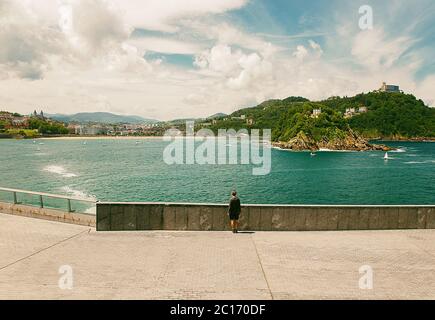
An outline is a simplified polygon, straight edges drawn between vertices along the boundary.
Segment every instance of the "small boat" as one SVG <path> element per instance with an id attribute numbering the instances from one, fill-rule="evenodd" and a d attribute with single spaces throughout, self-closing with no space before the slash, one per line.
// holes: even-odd
<path id="1" fill-rule="evenodd" d="M 317 156 L 317 154 L 313 152 L 310 153 L 311 157 L 313 157 Z"/>
<path id="2" fill-rule="evenodd" d="M 87 145 L 87 141 L 85 141 L 84 140 L 83 145 Z"/>
<path id="3" fill-rule="evenodd" d="M 387 161 L 389 160 L 389 156 L 387 151 L 384 156 L 384 160 Z"/>

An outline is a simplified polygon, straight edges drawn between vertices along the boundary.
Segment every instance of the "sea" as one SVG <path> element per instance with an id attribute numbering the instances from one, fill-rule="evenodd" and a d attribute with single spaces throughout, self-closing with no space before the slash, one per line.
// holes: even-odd
<path id="1" fill-rule="evenodd" d="M 170 142 L 159 139 L 106 139 L 87 139 L 0 140 L 0 187 L 64 195 L 97 201 L 136 202 L 226 203 L 232 190 L 237 190 L 243 203 L 250 204 L 321 204 L 372 205 L 435 204 L 435 143 L 425 142 L 380 142 L 397 149 L 388 153 L 389 159 L 384 161 L 385 152 L 342 152 L 322 151 L 313 155 L 309 152 L 292 152 L 285 150 L 271 149 L 271 169 L 268 175 L 253 175 L 254 164 L 167 164 L 162 157 Z M 0 192 L 0 199 L 11 201 L 11 195 L 7 192 Z M 28 198 L 30 202 L 38 200 Z"/>

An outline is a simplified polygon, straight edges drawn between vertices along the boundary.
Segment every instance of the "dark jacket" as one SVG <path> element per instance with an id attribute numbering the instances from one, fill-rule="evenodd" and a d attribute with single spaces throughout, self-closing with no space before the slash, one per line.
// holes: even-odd
<path id="1" fill-rule="evenodd" d="M 241 203 L 239 198 L 237 197 L 232 197 L 230 201 L 229 208 L 229 214 L 234 215 L 239 215 L 241 212 Z"/>

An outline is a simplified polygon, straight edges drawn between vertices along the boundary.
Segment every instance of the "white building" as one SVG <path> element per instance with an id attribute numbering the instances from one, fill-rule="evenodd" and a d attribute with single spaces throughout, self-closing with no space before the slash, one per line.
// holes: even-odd
<path id="1" fill-rule="evenodd" d="M 322 111 L 321 109 L 314 109 L 312 115 L 313 118 L 317 118 L 321 115 Z"/>

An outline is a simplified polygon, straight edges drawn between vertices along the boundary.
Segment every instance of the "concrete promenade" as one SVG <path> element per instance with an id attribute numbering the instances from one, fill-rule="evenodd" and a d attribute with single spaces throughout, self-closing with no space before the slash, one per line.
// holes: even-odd
<path id="1" fill-rule="evenodd" d="M 353 231 L 319 232 L 259 232 L 234 235 L 228 232 L 186 232 L 182 231 L 108 232 L 96 233 L 95 228 L 0 214 L 0 299 L 220 299 L 435 299 L 435 230 Z M 374 290 L 361 290 L 358 285 L 360 277 L 359 268 L 364 265 L 371 265 L 374 273 Z M 65 265 L 72 266 L 74 287 L 70 290 L 60 290 L 58 283 L 61 276 L 59 268 Z"/>

